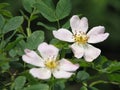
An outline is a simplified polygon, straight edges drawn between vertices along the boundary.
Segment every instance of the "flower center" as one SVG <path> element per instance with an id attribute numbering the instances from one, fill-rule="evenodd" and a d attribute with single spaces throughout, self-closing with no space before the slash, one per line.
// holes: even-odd
<path id="1" fill-rule="evenodd" d="M 57 61 L 53 60 L 47 60 L 45 63 L 46 67 L 50 69 L 55 69 L 57 67 L 58 63 Z"/>
<path id="2" fill-rule="evenodd" d="M 83 32 L 82 32 L 75 34 L 74 37 L 75 42 L 77 42 L 79 44 L 85 44 L 88 40 L 89 37 Z"/>

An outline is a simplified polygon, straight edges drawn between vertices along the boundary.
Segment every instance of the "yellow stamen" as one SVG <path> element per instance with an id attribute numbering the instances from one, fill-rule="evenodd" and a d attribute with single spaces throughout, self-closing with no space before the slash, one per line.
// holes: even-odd
<path id="1" fill-rule="evenodd" d="M 58 64 L 58 62 L 53 60 L 47 60 L 45 64 L 47 68 L 52 69 L 56 68 Z"/>
<path id="2" fill-rule="evenodd" d="M 80 33 L 74 35 L 74 39 L 76 43 L 77 42 L 79 44 L 83 44 L 87 43 L 88 39 L 88 37 L 84 32 L 80 32 Z"/>

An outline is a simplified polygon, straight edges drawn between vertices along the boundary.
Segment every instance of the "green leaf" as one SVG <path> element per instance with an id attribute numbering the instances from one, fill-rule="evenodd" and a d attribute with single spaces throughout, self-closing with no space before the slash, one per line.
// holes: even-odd
<path id="1" fill-rule="evenodd" d="M 10 68 L 10 66 L 8 62 L 4 62 L 1 66 L 2 70 L 2 72 L 4 72 Z"/>
<path id="2" fill-rule="evenodd" d="M 69 44 L 63 41 L 61 41 L 57 39 L 52 39 L 50 43 L 61 49 L 68 49 L 69 48 Z"/>
<path id="3" fill-rule="evenodd" d="M 38 85 L 33 85 L 25 88 L 22 90 L 49 90 L 49 86 L 46 84 L 36 84 Z"/>
<path id="4" fill-rule="evenodd" d="M 20 76 L 16 78 L 14 84 L 15 82 L 15 90 L 22 90 L 23 87 L 26 81 L 26 77 L 22 76 Z"/>
<path id="5" fill-rule="evenodd" d="M 83 71 L 79 71 L 77 74 L 76 79 L 79 81 L 84 81 L 88 79 L 89 78 L 89 74 L 87 72 Z"/>
<path id="6" fill-rule="evenodd" d="M 107 76 L 110 81 L 112 82 L 116 82 L 120 83 L 120 73 L 111 73 L 113 74 L 108 74 Z"/>
<path id="7" fill-rule="evenodd" d="M 24 54 L 24 49 L 26 48 L 26 44 L 24 40 L 21 40 L 21 42 L 20 40 L 14 50 L 16 51 L 16 54 L 20 56 Z"/>
<path id="8" fill-rule="evenodd" d="M 120 62 L 114 61 L 112 61 L 107 68 L 106 68 L 101 71 L 110 73 L 115 72 L 119 70 L 120 70 Z"/>
<path id="9" fill-rule="evenodd" d="M 0 14 L 0 32 L 1 34 L 1 30 L 5 22 L 5 21 L 4 17 Z"/>
<path id="10" fill-rule="evenodd" d="M 36 31 L 32 33 L 30 37 L 27 38 L 27 48 L 32 49 L 36 49 L 40 43 L 44 41 L 44 32 L 42 31 Z"/>
<path id="11" fill-rule="evenodd" d="M 70 14 L 71 10 L 71 4 L 70 0 L 59 0 L 58 4 L 57 2 L 56 11 L 56 15 L 58 20 L 60 20 L 64 18 Z"/>
<path id="12" fill-rule="evenodd" d="M 2 14 L 4 16 L 11 18 L 12 17 L 12 13 L 10 11 L 2 9 L 0 9 L 0 14 Z"/>
<path id="13" fill-rule="evenodd" d="M 36 0 L 24 0 L 22 1 L 24 9 L 28 12 L 31 13 L 32 12 L 32 8 L 35 6 L 33 6 L 36 2 Z"/>
<path id="14" fill-rule="evenodd" d="M 48 30 L 56 30 L 56 28 L 51 26 L 49 26 L 41 22 L 38 22 L 37 25 L 40 25 L 44 27 Z"/>
<path id="15" fill-rule="evenodd" d="M 10 59 L 6 53 L 1 53 L 0 51 L 0 64 L 1 72 L 6 72 L 8 69 L 9 71 L 10 65 L 9 66 Z"/>
<path id="16" fill-rule="evenodd" d="M 0 52 L 2 52 L 3 51 L 6 44 L 6 41 L 1 41 L 0 44 Z"/>
<path id="17" fill-rule="evenodd" d="M 57 90 L 64 90 L 65 86 L 65 81 L 63 80 L 59 80 L 61 81 L 57 81 L 54 86 L 54 89 Z"/>
<path id="18" fill-rule="evenodd" d="M 69 29 L 70 27 L 70 21 L 69 20 L 61 27 L 64 28 Z"/>
<path id="19" fill-rule="evenodd" d="M 57 20 L 56 17 L 54 7 L 53 1 L 51 0 L 39 0 L 39 2 L 35 5 L 39 11 L 42 15 L 44 17 L 48 20 L 52 22 L 56 21 Z"/>
<path id="20" fill-rule="evenodd" d="M 33 77 L 29 72 L 30 71 L 25 71 L 20 74 L 28 78 L 27 79 L 27 80 L 29 83 L 31 85 L 39 83 L 39 80 Z"/>
<path id="21" fill-rule="evenodd" d="M 23 17 L 21 16 L 18 16 L 14 17 L 9 20 L 8 21 L 5 25 L 3 29 L 3 33 L 6 33 L 13 30 L 17 29 L 19 26 L 20 28 L 20 26 L 23 22 Z"/>
<path id="22" fill-rule="evenodd" d="M 14 41 L 9 43 L 8 44 L 5 49 L 7 51 L 13 48 L 17 45 L 19 41 L 23 39 L 24 38 L 18 38 Z"/>
<path id="23" fill-rule="evenodd" d="M 2 9 L 10 5 L 7 3 L 0 3 L 0 9 Z"/>
<path id="24" fill-rule="evenodd" d="M 9 51 L 9 55 L 12 57 L 15 57 L 17 53 L 16 52 L 14 49 L 12 49 Z"/>
<path id="25" fill-rule="evenodd" d="M 82 90 L 88 90 L 87 87 L 83 86 L 79 89 Z"/>
<path id="26" fill-rule="evenodd" d="M 94 67 L 93 68 L 98 70 L 99 71 L 100 71 L 104 68 L 108 66 L 104 65 L 108 62 L 108 59 L 104 56 L 100 56 L 100 57 L 96 59 L 93 63 L 94 63 Z"/>
<path id="27" fill-rule="evenodd" d="M 81 67 L 91 67 L 92 63 L 87 62 L 83 59 L 79 59 L 73 58 L 72 61 L 76 63 L 79 63 Z"/>

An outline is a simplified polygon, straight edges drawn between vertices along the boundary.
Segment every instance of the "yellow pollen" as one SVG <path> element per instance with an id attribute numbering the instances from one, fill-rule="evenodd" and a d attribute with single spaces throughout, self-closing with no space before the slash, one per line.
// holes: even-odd
<path id="1" fill-rule="evenodd" d="M 57 62 L 53 60 L 54 61 L 50 60 L 47 60 L 45 64 L 47 68 L 52 69 L 56 68 L 58 64 Z"/>
<path id="2" fill-rule="evenodd" d="M 88 41 L 88 37 L 85 33 L 81 32 L 79 34 L 75 34 L 74 37 L 75 42 L 77 42 L 79 44 L 84 44 Z"/>

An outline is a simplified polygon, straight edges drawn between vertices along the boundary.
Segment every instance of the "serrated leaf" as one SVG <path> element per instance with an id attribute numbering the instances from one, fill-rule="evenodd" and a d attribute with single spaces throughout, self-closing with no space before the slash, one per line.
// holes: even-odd
<path id="1" fill-rule="evenodd" d="M 36 84 L 38 85 L 33 85 L 25 88 L 22 90 L 49 90 L 49 86 L 46 84 Z"/>
<path id="2" fill-rule="evenodd" d="M 24 9 L 28 12 L 31 13 L 32 11 L 33 6 L 36 2 L 36 0 L 24 0 L 22 1 Z"/>
<path id="3" fill-rule="evenodd" d="M 9 20 L 8 21 L 5 25 L 3 29 L 3 33 L 6 33 L 13 30 L 17 29 L 19 26 L 20 28 L 20 26 L 23 22 L 23 17 L 21 16 L 18 16 L 14 17 Z"/>
<path id="4" fill-rule="evenodd" d="M 83 81 L 88 79 L 89 78 L 89 74 L 87 72 L 83 71 L 79 71 L 77 74 L 76 79 L 79 81 Z"/>
<path id="5" fill-rule="evenodd" d="M 52 0 L 38 0 L 38 3 L 35 5 L 39 11 L 42 15 L 44 17 L 48 20 L 52 22 L 56 21 L 57 20 L 56 17 L 55 12 L 54 5 Z"/>
<path id="6" fill-rule="evenodd" d="M 14 84 L 15 82 L 15 90 L 22 90 L 23 87 L 26 81 L 26 77 L 22 76 L 20 76 L 16 78 Z"/>
<path id="7" fill-rule="evenodd" d="M 71 10 L 71 4 L 70 0 L 59 0 L 58 4 L 57 2 L 56 11 L 56 15 L 58 20 L 60 20 L 64 18 L 70 14 Z"/>
<path id="8" fill-rule="evenodd" d="M 49 26 L 41 22 L 38 22 L 37 25 L 41 25 L 42 26 L 48 30 L 56 30 L 56 28 L 51 26 Z"/>
<path id="9" fill-rule="evenodd" d="M 32 33 L 30 37 L 27 38 L 27 48 L 32 49 L 36 49 L 40 43 L 44 41 L 44 32 L 42 31 L 36 31 Z"/>

